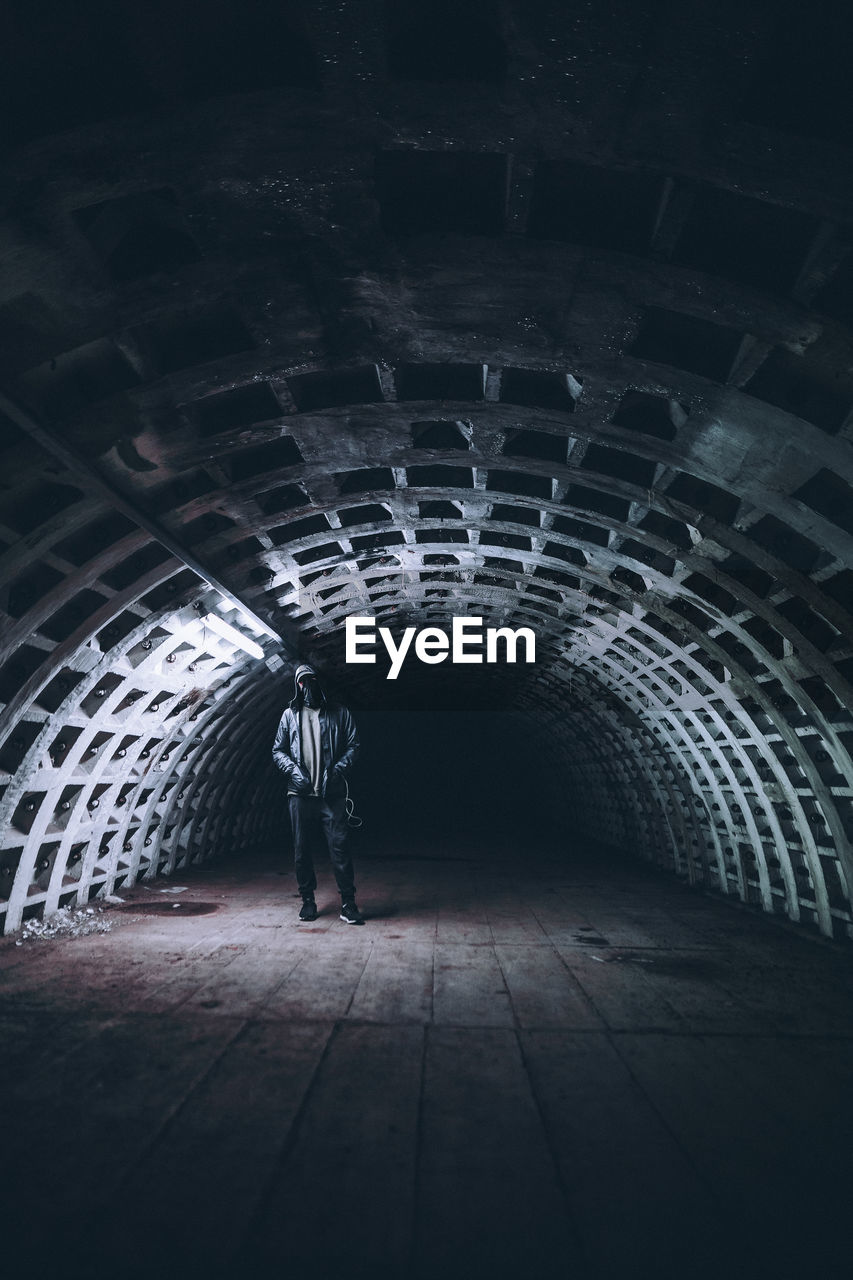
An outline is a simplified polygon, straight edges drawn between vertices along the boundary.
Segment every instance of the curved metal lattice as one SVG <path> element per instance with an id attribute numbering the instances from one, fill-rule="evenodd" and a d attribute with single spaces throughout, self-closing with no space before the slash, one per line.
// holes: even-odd
<path id="1" fill-rule="evenodd" d="M 282 815 L 265 757 L 293 658 L 306 655 L 340 674 L 344 618 L 368 613 L 395 631 L 469 613 L 489 625 L 534 626 L 539 640 L 536 670 L 504 672 L 515 705 L 551 742 L 553 798 L 579 826 L 712 889 L 840 937 L 850 934 L 853 820 L 853 394 L 848 223 L 853 195 L 829 133 L 804 147 L 787 124 L 767 151 L 760 93 L 741 121 L 716 116 L 726 95 L 711 92 L 730 45 L 680 79 L 624 129 L 621 88 L 578 62 L 594 111 L 582 121 L 562 91 L 566 70 L 544 10 L 515 17 L 526 33 L 514 52 L 507 23 L 491 28 L 452 112 L 443 90 L 460 68 L 424 62 L 407 24 L 350 31 L 342 15 L 286 27 L 293 60 L 253 85 L 249 67 L 185 78 L 184 102 L 128 119 L 44 121 L 3 169 L 15 192 L 1 229 L 8 273 L 0 303 L 3 390 L 80 464 L 0 416 L 5 487 L 0 499 L 0 920 L 10 930 L 31 914 L 273 838 Z M 254 659 L 203 624 L 221 601 L 206 573 L 284 640 L 283 666 Z M 271 657 L 278 648 L 245 614 L 226 615 Z M 756 38 L 748 21 L 733 34 L 743 67 Z M 691 45 L 688 29 L 676 22 L 669 43 Z M 727 137 L 725 166 L 712 139 Z"/>

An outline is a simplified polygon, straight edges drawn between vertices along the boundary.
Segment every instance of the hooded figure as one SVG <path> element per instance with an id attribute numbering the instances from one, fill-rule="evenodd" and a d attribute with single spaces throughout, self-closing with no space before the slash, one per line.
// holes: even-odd
<path id="1" fill-rule="evenodd" d="M 317 818 L 321 822 L 342 904 L 341 919 L 353 924 L 362 924 L 363 920 L 356 905 L 352 863 L 347 850 L 346 777 L 356 756 L 359 744 L 355 725 L 348 708 L 328 701 L 314 669 L 307 663 L 296 667 L 294 675 L 294 696 L 281 718 L 273 746 L 273 760 L 288 782 L 288 802 L 294 845 L 294 864 L 302 905 L 299 915 L 301 921 L 315 920 L 318 914 L 314 895 L 317 883 L 309 842 L 309 828 Z"/>

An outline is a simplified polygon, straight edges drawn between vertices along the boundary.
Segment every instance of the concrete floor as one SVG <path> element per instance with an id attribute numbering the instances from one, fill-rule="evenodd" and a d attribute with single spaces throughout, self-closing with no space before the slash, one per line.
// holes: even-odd
<path id="1" fill-rule="evenodd" d="M 481 853 L 428 843 L 358 863 L 359 899 L 369 922 L 361 929 L 340 923 L 328 869 L 322 875 L 317 923 L 299 927 L 292 882 L 272 859 L 194 870 L 181 896 L 163 893 L 164 882 L 134 889 L 109 935 L 0 945 L 0 1027 L 4 1256 L 28 1276 L 437 1276 L 684 1277 L 845 1275 L 849 1261 L 853 1175 L 853 966 L 850 955 L 698 894 L 641 866 L 590 856 L 567 863 L 548 853 Z"/>

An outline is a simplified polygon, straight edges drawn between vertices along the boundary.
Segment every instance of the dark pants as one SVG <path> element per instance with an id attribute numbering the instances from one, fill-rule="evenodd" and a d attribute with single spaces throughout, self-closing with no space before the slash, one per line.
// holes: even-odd
<path id="1" fill-rule="evenodd" d="M 319 819 L 324 830 L 331 863 L 342 902 L 354 902 L 355 894 L 352 862 L 347 850 L 348 827 L 346 819 L 345 796 L 330 798 L 291 795 L 288 799 L 294 849 L 294 864 L 299 892 L 303 898 L 313 898 L 317 883 L 310 847 L 310 827 Z"/>

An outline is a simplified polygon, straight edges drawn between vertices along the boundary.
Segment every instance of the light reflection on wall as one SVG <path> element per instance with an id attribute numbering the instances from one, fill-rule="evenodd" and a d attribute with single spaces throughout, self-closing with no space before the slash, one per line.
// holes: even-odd
<path id="1" fill-rule="evenodd" d="M 230 636 L 212 629 L 204 604 L 198 602 L 145 619 L 105 653 L 92 637 L 61 663 L 45 663 L 42 686 L 13 722 L 2 726 L 2 762 L 6 784 L 0 802 L 3 842 L 0 852 L 0 922 L 5 933 L 17 929 L 24 919 L 68 905 L 77 906 L 143 879 L 167 874 L 213 856 L 222 848 L 262 842 L 271 819 L 270 804 L 258 803 L 267 776 L 265 739 L 255 728 L 269 702 L 272 671 L 245 650 L 263 651 L 245 631 L 245 619 L 226 605 Z"/>

